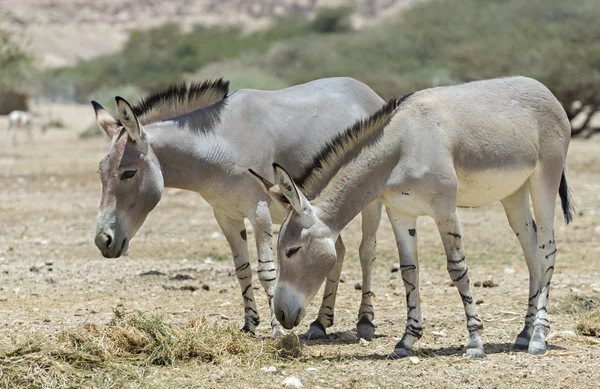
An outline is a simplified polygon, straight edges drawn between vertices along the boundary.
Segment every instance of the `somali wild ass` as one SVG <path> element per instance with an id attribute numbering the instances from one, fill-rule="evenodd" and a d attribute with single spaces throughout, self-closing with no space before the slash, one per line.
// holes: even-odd
<path id="1" fill-rule="evenodd" d="M 99 104 L 92 102 L 100 125 L 112 140 L 107 152 L 99 167 L 103 187 L 95 241 L 103 256 L 115 258 L 126 252 L 130 242 L 150 212 L 160 200 L 164 187 L 173 187 L 198 192 L 213 208 L 215 217 L 231 248 L 236 274 L 241 287 L 245 313 L 244 330 L 254 332 L 259 320 L 254 299 L 244 219 L 248 218 L 253 227 L 258 254 L 258 277 L 268 296 L 274 335 L 283 332 L 273 313 L 271 303 L 276 276 L 272 250 L 272 222 L 281 223 L 286 210 L 271 199 L 246 171 L 253 166 L 261 174 L 272 175 L 272 162 L 295 166 L 290 172 L 297 177 L 309 166 L 315 153 L 346 126 L 361 118 L 367 117 L 383 105 L 384 101 L 367 86 L 351 78 L 328 78 L 277 91 L 241 90 L 228 95 L 228 82 L 221 80 L 188 86 L 177 86 L 151 95 L 133 107 L 117 96 L 118 120 L 109 115 Z M 343 246 L 341 238 L 338 242 L 339 265 L 332 271 L 321 309 L 308 337 L 324 336 L 325 328 L 332 324 L 336 293 L 343 257 Z M 381 203 L 375 202 L 363 210 L 363 240 L 360 253 L 366 276 L 370 279 L 370 268 L 375 255 L 375 237 L 381 214 Z M 372 337 L 373 327 L 359 321 L 359 331 L 366 337 Z M 368 304 L 370 296 L 363 298 Z"/>
<path id="2" fill-rule="evenodd" d="M 571 220 L 569 192 L 565 176 L 565 163 L 570 137 L 570 125 L 562 106 L 547 88 L 531 78 L 511 77 L 424 90 L 390 102 L 367 120 L 358 122 L 318 154 L 319 168 L 308 172 L 309 178 L 299 185 L 280 165 L 274 165 L 276 186 L 262 180 L 272 196 L 290 209 L 280 231 L 278 245 L 279 271 L 274 300 L 276 318 L 287 330 L 299 324 L 308 304 L 336 262 L 336 241 L 340 232 L 364 206 L 378 199 L 385 205 L 395 234 L 400 257 L 400 267 L 406 291 L 407 318 L 404 336 L 395 348 L 393 356 L 405 356 L 410 353 L 414 342 L 422 336 L 422 318 L 420 309 L 416 233 L 416 217 L 427 215 L 435 220 L 446 252 L 448 272 L 459 292 L 466 313 L 469 338 L 466 355 L 479 358 L 485 354 L 480 336 L 483 326 L 477 314 L 470 289 L 468 271 L 462 247 L 457 207 L 477 207 L 501 200 L 509 222 L 521 245 L 529 271 L 529 302 L 523 331 L 518 335 L 515 346 L 536 355 L 546 351 L 545 337 L 550 329 L 547 313 L 549 288 L 555 264 L 556 248 L 553 228 L 556 198 L 559 193 L 566 223 Z M 529 201 L 531 195 L 536 221 L 531 215 Z M 329 177 L 326 184 L 318 184 L 323 176 Z"/>

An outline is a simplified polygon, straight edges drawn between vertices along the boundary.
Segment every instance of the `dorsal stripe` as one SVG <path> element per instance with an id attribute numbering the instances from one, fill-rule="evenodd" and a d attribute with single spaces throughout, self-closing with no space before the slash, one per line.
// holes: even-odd
<path id="1" fill-rule="evenodd" d="M 141 124 L 145 125 L 157 122 L 176 118 L 180 116 L 188 114 L 197 110 L 211 106 L 221 101 L 227 96 L 229 89 L 229 82 L 221 78 L 216 80 L 208 80 L 198 83 L 172 85 L 162 90 L 152 93 L 141 99 L 139 103 L 132 107 Z"/>
<path id="2" fill-rule="evenodd" d="M 367 118 L 359 120 L 325 144 L 321 150 L 316 154 L 312 161 L 301 176 L 294 181 L 309 198 L 314 198 L 321 187 L 326 185 L 326 180 L 332 176 L 341 166 L 347 155 L 357 148 L 361 146 L 364 142 L 382 131 L 384 127 L 388 124 L 394 115 L 395 109 L 413 94 L 411 93 L 399 99 L 391 99 L 381 108 L 376 112 Z"/>

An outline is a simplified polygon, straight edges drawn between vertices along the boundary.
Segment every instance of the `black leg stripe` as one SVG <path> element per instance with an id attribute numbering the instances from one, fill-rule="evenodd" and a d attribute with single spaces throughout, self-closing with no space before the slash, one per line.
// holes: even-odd
<path id="1" fill-rule="evenodd" d="M 246 269 L 250 266 L 249 262 L 247 262 L 241 265 L 237 268 L 234 270 L 237 272 L 242 271 Z"/>

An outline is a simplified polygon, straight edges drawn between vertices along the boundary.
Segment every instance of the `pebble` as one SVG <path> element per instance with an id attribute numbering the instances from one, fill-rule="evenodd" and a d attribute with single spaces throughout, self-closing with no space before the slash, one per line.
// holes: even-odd
<path id="1" fill-rule="evenodd" d="M 581 290 L 575 287 L 571 287 L 573 288 L 570 288 L 570 291 L 573 293 L 577 294 L 581 293 Z"/>
<path id="2" fill-rule="evenodd" d="M 214 263 L 214 259 L 213 261 L 211 257 L 207 257 L 204 261 L 204 264 L 209 265 L 215 264 Z"/>
<path id="3" fill-rule="evenodd" d="M 362 290 L 362 286 L 361 283 L 356 283 L 354 287 L 355 287 L 355 290 Z"/>
<path id="4" fill-rule="evenodd" d="M 287 377 L 282 381 L 282 385 L 285 387 L 301 388 L 304 386 L 303 385 L 299 378 L 291 376 L 288 377 Z"/>
<path id="5" fill-rule="evenodd" d="M 575 332 L 567 330 L 563 331 L 554 331 L 550 333 L 547 337 L 547 340 L 551 339 L 555 337 L 573 338 L 577 338 L 577 336 Z"/>
<path id="6" fill-rule="evenodd" d="M 362 338 L 359 339 L 359 344 L 364 347 L 367 347 L 370 343 L 370 342 Z"/>
<path id="7" fill-rule="evenodd" d="M 220 239 L 222 238 L 222 234 L 218 232 L 214 232 L 210 235 L 211 239 L 215 240 Z"/>
<path id="8" fill-rule="evenodd" d="M 305 369 L 305 371 L 310 372 L 318 372 L 319 370 L 318 368 L 314 367 L 309 367 Z"/>
<path id="9" fill-rule="evenodd" d="M 446 337 L 447 335 L 445 331 L 446 330 L 440 330 L 442 331 L 437 332 L 439 331 L 432 331 L 431 333 L 436 336 L 442 337 Z"/>
<path id="10" fill-rule="evenodd" d="M 342 332 L 336 335 L 336 338 L 342 341 L 349 342 L 356 342 L 358 339 L 357 335 L 350 331 L 344 331 L 346 332 Z"/>
<path id="11" fill-rule="evenodd" d="M 504 273 L 509 274 L 513 274 L 515 273 L 515 269 L 511 267 L 507 267 L 504 269 Z"/>
<path id="12" fill-rule="evenodd" d="M 277 368 L 273 366 L 269 366 L 261 368 L 261 372 L 262 371 L 266 373 L 275 373 L 277 372 Z"/>
<path id="13" fill-rule="evenodd" d="M 600 288 L 592 288 L 592 292 L 593 291 L 597 293 L 600 293 Z"/>
<path id="14" fill-rule="evenodd" d="M 420 363 L 420 359 L 419 358 L 415 356 L 410 356 L 412 357 L 409 357 L 410 362 L 414 364 L 418 364 Z"/>
<path id="15" fill-rule="evenodd" d="M 482 285 L 484 288 L 488 288 L 497 287 L 499 285 L 498 282 L 497 282 L 493 280 L 487 280 L 483 282 Z"/>

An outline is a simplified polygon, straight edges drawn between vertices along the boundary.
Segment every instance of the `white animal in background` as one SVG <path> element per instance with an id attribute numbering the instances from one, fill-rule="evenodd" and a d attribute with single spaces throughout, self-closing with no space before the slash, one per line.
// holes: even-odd
<path id="1" fill-rule="evenodd" d="M 29 141 L 33 143 L 33 127 L 39 127 L 43 131 L 45 130 L 45 126 L 41 117 L 38 113 L 15 110 L 8 115 L 9 120 L 8 133 L 8 147 L 12 147 L 15 143 L 16 131 L 18 129 L 26 129 L 27 131 Z"/>

